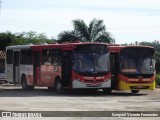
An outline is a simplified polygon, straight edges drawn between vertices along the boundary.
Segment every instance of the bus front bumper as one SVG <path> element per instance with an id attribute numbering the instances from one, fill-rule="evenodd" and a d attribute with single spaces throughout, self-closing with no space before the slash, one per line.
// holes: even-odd
<path id="1" fill-rule="evenodd" d="M 118 89 L 121 90 L 154 90 L 155 88 L 155 81 L 154 81 L 151 83 L 133 83 L 135 84 L 131 83 L 126 83 L 122 81 L 120 81 L 119 84 Z"/>
<path id="2" fill-rule="evenodd" d="M 72 88 L 78 89 L 89 88 L 100 88 L 98 89 L 103 88 L 111 88 L 111 79 L 108 80 L 103 82 L 93 83 L 87 83 L 81 82 L 77 80 L 73 80 L 72 84 Z"/>

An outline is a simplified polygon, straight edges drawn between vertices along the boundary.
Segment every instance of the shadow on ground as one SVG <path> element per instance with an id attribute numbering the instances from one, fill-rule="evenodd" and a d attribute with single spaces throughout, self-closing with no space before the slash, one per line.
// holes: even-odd
<path id="1" fill-rule="evenodd" d="M 142 91 L 143 92 L 141 92 L 137 94 L 133 94 L 129 91 L 112 91 L 112 93 L 110 94 L 103 93 L 102 90 L 99 90 L 95 92 L 91 91 L 83 90 L 65 90 L 63 94 L 58 94 L 54 91 L 50 91 L 46 88 L 44 88 L 36 87 L 34 90 L 30 91 L 26 91 L 22 90 L 22 88 L 21 87 L 11 86 L 8 87 L 4 86 L 6 87 L 1 87 L 0 90 L 0 97 L 35 97 L 40 96 L 38 97 L 46 96 L 50 96 L 50 97 L 54 96 L 59 97 L 57 96 L 61 97 L 65 96 L 65 97 L 69 96 L 67 97 L 102 97 L 102 96 L 106 97 L 110 97 L 125 96 L 142 96 L 147 95 L 147 93 Z"/>

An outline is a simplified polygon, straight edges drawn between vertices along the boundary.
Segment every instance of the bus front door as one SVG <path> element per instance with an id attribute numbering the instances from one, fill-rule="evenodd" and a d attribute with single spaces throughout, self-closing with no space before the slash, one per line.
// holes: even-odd
<path id="1" fill-rule="evenodd" d="M 34 83 L 34 85 L 39 84 L 37 83 L 40 78 L 39 74 L 38 74 L 40 71 L 40 66 L 41 56 L 41 52 L 39 51 L 34 51 L 34 56 L 33 69 Z"/>
<path id="2" fill-rule="evenodd" d="M 63 87 L 69 87 L 67 86 L 71 85 L 71 80 L 72 76 L 71 72 L 72 74 L 72 51 L 64 51 L 62 54 L 62 83 Z"/>
<path id="3" fill-rule="evenodd" d="M 116 53 L 112 54 L 110 56 L 110 62 L 111 66 L 110 64 L 111 68 L 111 85 L 112 89 L 118 89 L 118 79 L 119 65 L 119 61 L 118 63 L 119 59 L 118 54 Z"/>
<path id="4" fill-rule="evenodd" d="M 19 74 L 19 69 L 20 55 L 20 51 L 14 51 L 13 65 L 13 83 L 16 83 L 14 84 L 19 83 L 20 83 Z"/>

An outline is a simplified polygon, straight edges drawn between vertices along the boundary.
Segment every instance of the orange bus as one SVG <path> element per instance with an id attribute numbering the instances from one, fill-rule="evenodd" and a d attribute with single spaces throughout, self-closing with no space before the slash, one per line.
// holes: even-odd
<path id="1" fill-rule="evenodd" d="M 111 67 L 112 81 L 111 83 L 112 89 L 123 90 L 131 90 L 132 93 L 137 93 L 141 90 L 154 90 L 155 88 L 155 63 L 154 56 L 155 50 L 153 47 L 145 46 L 127 46 L 111 45 L 110 48 L 110 55 L 111 55 L 110 59 Z"/>

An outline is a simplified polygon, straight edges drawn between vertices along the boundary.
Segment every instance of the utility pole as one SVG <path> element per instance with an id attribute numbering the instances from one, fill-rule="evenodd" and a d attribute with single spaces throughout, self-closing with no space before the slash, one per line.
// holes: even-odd
<path id="1" fill-rule="evenodd" d="M 1 5 L 2 1 L 0 1 L 0 17 L 1 15 Z"/>

